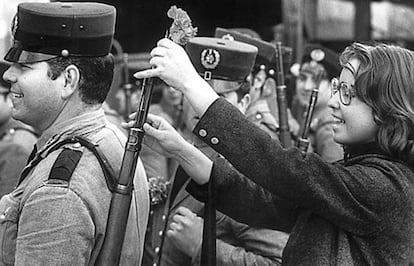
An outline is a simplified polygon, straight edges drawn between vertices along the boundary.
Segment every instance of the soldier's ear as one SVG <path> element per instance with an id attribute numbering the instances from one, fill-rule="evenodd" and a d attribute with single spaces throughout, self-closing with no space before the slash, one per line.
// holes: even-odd
<path id="1" fill-rule="evenodd" d="M 78 68 L 74 65 L 70 65 L 66 67 L 67 68 L 63 71 L 65 82 L 65 84 L 64 89 L 62 95 L 63 98 L 67 98 L 73 94 L 75 92 L 79 85 L 80 77 L 80 73 Z"/>
<path id="2" fill-rule="evenodd" d="M 245 113 L 251 102 L 251 96 L 249 94 L 245 94 L 242 99 L 238 102 L 239 108 L 243 114 Z"/>

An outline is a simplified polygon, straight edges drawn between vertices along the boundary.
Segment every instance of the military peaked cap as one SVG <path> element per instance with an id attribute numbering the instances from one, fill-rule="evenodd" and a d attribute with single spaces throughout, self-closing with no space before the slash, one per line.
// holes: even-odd
<path id="1" fill-rule="evenodd" d="M 216 38 L 204 37 L 194 37 L 186 44 L 186 50 L 193 64 L 200 75 L 206 80 L 215 79 L 229 81 L 244 81 L 249 74 L 253 67 L 258 49 L 251 45 L 236 41 Z"/>
<path id="2" fill-rule="evenodd" d="M 276 48 L 274 44 L 267 42 L 257 38 L 252 37 L 246 34 L 233 30 L 225 29 L 219 27 L 215 29 L 215 37 L 219 38 L 230 39 L 252 45 L 258 48 L 258 52 L 255 64 L 255 67 L 259 67 L 262 65 L 268 66 L 271 64 L 275 65 L 276 55 Z"/>
<path id="3" fill-rule="evenodd" d="M 116 9 L 112 6 L 100 3 L 86 2 L 55 2 L 51 3 L 23 3 L 19 4 L 17 13 L 13 20 L 12 27 L 13 45 L 4 58 L 6 61 L 24 63 L 30 63 L 48 60 L 55 57 L 66 57 L 70 56 L 89 57 L 97 57 L 107 55 L 111 49 L 115 26 Z"/>
<path id="4" fill-rule="evenodd" d="M 340 74 L 341 68 L 339 61 L 339 54 L 327 48 L 317 44 L 310 44 L 305 47 L 302 58 L 302 64 L 301 71 L 307 71 L 312 73 L 316 72 L 317 66 L 319 65 L 323 67 L 326 72 L 328 80 Z"/>

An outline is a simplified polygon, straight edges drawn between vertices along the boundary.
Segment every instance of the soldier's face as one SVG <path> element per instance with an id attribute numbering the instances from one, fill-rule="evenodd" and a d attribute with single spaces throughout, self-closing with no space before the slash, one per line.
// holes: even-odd
<path id="1" fill-rule="evenodd" d="M 314 75 L 308 72 L 301 71 L 299 75 L 296 80 L 296 96 L 302 105 L 306 105 L 309 104 L 309 101 L 312 90 L 316 87 L 316 82 L 314 79 Z"/>
<path id="2" fill-rule="evenodd" d="M 296 98 L 300 101 L 301 105 L 308 105 L 309 103 L 310 97 L 313 89 L 318 85 L 315 79 L 315 75 L 309 72 L 304 71 L 299 74 L 299 76 L 296 81 Z M 330 81 L 325 79 L 320 81 L 318 89 L 318 95 L 317 106 L 327 105 L 330 98 Z"/>
<path id="3" fill-rule="evenodd" d="M 65 101 L 62 97 L 62 92 L 65 87 L 65 78 L 61 75 L 53 81 L 48 75 L 49 65 L 45 62 L 38 62 L 40 63 L 22 64 L 15 63 L 3 74 L 3 79 L 11 84 L 10 95 L 12 102 L 12 117 L 23 122 L 33 126 L 40 132 L 48 128 L 56 119 L 65 105 Z"/>

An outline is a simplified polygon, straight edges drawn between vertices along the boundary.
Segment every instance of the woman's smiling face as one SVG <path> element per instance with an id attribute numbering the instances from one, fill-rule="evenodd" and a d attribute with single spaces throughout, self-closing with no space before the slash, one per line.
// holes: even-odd
<path id="1" fill-rule="evenodd" d="M 333 110 L 332 114 L 336 123 L 333 127 L 335 141 L 341 144 L 348 145 L 352 145 L 366 143 L 375 141 L 377 130 L 378 132 L 378 126 L 374 121 L 372 108 L 362 101 L 357 97 L 352 97 L 350 105 L 344 105 L 340 100 L 339 92 L 335 93 L 329 101 L 329 107 Z M 355 76 L 359 67 L 360 63 L 358 59 L 351 59 L 347 65 L 343 67 L 338 81 L 345 83 L 349 86 L 355 86 Z"/>

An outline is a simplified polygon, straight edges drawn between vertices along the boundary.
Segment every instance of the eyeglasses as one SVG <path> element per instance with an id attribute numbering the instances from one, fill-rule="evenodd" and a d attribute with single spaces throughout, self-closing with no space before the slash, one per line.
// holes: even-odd
<path id="1" fill-rule="evenodd" d="M 350 85 L 344 82 L 340 82 L 337 78 L 333 78 L 331 81 L 331 97 L 333 97 L 339 90 L 340 94 L 340 100 L 343 105 L 350 105 L 351 101 L 352 98 L 356 96 L 356 91 L 354 87 L 354 85 Z"/>

